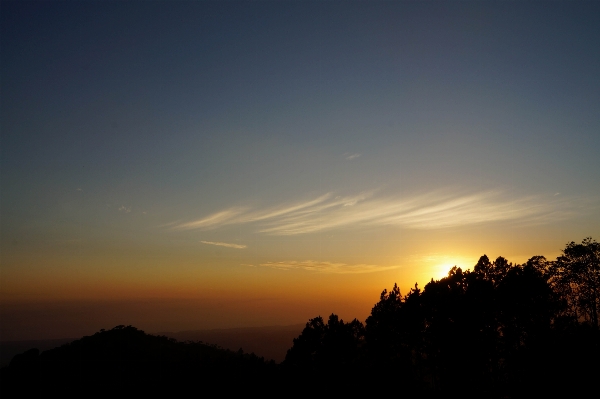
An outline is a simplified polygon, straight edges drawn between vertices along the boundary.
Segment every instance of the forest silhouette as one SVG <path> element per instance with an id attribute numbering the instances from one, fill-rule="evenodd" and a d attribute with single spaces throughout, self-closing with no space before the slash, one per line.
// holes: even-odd
<path id="1" fill-rule="evenodd" d="M 432 397 L 509 397 L 554 396 L 561 392 L 594 396 L 598 393 L 597 379 L 600 374 L 600 329 L 598 315 L 600 304 L 600 244 L 589 237 L 578 243 L 568 243 L 557 260 L 551 261 L 542 256 L 534 256 L 523 264 L 513 264 L 501 256 L 492 261 L 484 254 L 471 271 L 453 267 L 446 277 L 428 282 L 421 290 L 417 284 L 404 296 L 396 284 L 389 291 L 384 289 L 364 324 L 356 319 L 346 323 L 333 313 L 325 320 L 320 316 L 310 319 L 291 346 L 281 365 L 241 350 L 235 352 L 200 342 L 180 342 L 164 336 L 152 336 L 131 326 L 118 326 L 41 353 L 34 348 L 14 357 L 9 366 L 0 370 L 2 397 L 46 396 L 58 393 L 64 396 L 101 396 L 199 394 L 211 392 L 248 394 L 253 393 L 269 396 L 303 393 L 319 396 L 322 392 L 371 395 L 397 392 Z"/>

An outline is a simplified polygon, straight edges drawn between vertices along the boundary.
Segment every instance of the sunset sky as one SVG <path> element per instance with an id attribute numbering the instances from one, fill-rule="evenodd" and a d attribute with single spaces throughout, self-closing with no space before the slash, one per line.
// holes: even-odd
<path id="1" fill-rule="evenodd" d="M 147 331 L 295 324 L 335 312 L 345 319 L 365 319 L 382 290 L 397 282 L 404 293 L 418 281 L 420 287 L 445 275 L 452 265 L 471 269 L 482 254 L 520 263 L 537 254 L 554 260 L 568 242 L 600 237 L 600 2 L 418 2 L 291 1 L 1 2 L 0 206 L 0 339 L 63 338 L 129 323 Z"/>

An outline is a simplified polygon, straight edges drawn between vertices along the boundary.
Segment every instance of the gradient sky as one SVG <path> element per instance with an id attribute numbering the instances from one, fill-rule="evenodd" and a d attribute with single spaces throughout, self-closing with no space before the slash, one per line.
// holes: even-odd
<path id="1" fill-rule="evenodd" d="M 129 323 L 148 331 L 301 323 L 320 314 L 365 319 L 382 289 L 398 283 L 404 293 L 413 285 L 444 276 L 452 265 L 471 269 L 482 254 L 520 263 L 537 254 L 553 260 L 567 243 L 600 234 L 600 2 L 355 2 L 351 1 L 273 2 L 25 2 L 1 1 L 0 279 L 1 339 L 59 338 Z"/>

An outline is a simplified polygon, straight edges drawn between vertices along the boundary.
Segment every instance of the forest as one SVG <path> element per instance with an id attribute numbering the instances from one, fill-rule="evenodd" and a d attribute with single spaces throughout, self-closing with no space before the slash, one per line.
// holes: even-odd
<path id="1" fill-rule="evenodd" d="M 502 257 L 492 260 L 483 254 L 471 271 L 453 267 L 443 279 L 430 281 L 421 289 L 418 284 L 403 296 L 396 284 L 389 290 L 384 289 L 365 322 L 355 319 L 346 323 L 333 313 L 326 319 L 320 316 L 310 319 L 294 341 L 281 365 L 242 351 L 234 352 L 200 342 L 181 342 L 162 336 L 149 335 L 131 326 L 118 326 L 41 353 L 35 348 L 14 357 L 9 366 L 0 371 L 2 397 L 40 397 L 58 393 L 64 396 L 152 396 L 179 394 L 200 396 L 216 390 L 223 393 L 255 393 L 265 396 L 296 394 L 404 395 L 413 394 L 428 397 L 509 397 L 554 396 L 563 393 L 597 396 L 600 371 L 600 326 L 598 318 L 600 303 L 600 243 L 586 237 L 581 243 L 569 242 L 556 260 L 549 260 L 542 256 L 531 257 L 525 264 L 514 264 Z"/>

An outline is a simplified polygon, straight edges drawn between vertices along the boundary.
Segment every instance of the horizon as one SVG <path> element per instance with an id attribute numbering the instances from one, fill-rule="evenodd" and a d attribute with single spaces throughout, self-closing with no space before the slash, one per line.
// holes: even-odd
<path id="1" fill-rule="evenodd" d="M 483 254 L 520 265 L 536 254 L 554 260 L 568 242 L 600 237 L 600 115 L 600 3 L 410 2 L 39 2 L 1 2 L 0 180 L 0 337 L 1 341 L 76 337 L 123 324 L 151 332 L 291 325 L 334 313 L 346 320 L 365 320 L 382 291 L 398 283 L 402 292 L 446 276 L 452 266 L 471 270 Z"/>

